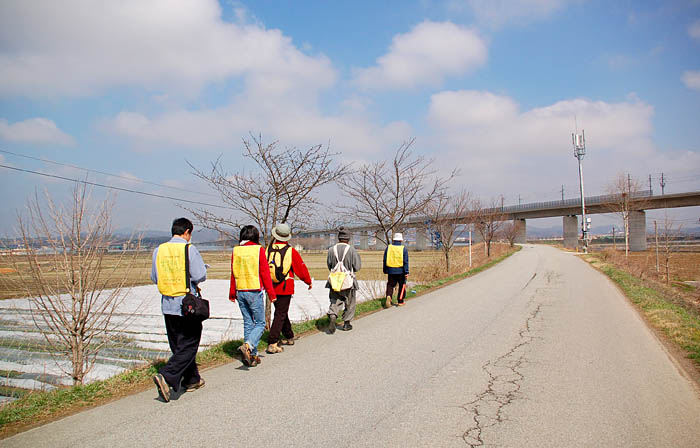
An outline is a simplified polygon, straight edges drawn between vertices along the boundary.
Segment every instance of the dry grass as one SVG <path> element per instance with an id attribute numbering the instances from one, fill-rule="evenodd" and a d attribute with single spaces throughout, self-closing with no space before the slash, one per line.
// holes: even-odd
<path id="1" fill-rule="evenodd" d="M 468 270 L 468 247 L 459 247 L 451 251 L 451 268 L 449 273 L 445 274 L 443 254 L 439 251 L 409 251 L 411 280 L 417 282 L 426 282 Z M 26 295 L 25 288 L 39 292 L 36 285 L 22 283 L 22 277 L 29 282 L 28 265 L 24 257 L 19 255 L 3 255 L 0 259 L 0 299 L 21 297 Z M 202 252 L 204 262 L 210 265 L 208 272 L 208 279 L 230 279 L 230 251 L 220 251 Z M 362 259 L 362 268 L 358 275 L 359 280 L 374 280 L 386 278 L 382 271 L 383 251 L 366 251 L 359 251 Z M 128 277 L 126 286 L 134 286 L 150 284 L 151 262 L 151 252 L 144 251 L 135 258 L 135 263 Z M 301 253 L 313 279 L 325 279 L 329 273 L 326 264 L 326 251 L 307 251 Z M 473 266 L 483 264 L 486 260 L 482 243 L 473 246 L 472 256 Z M 117 284 L 124 274 L 126 266 L 123 266 L 110 273 L 112 277 L 107 279 L 107 288 Z M 496 258 L 509 250 L 507 245 L 493 244 L 491 259 Z M 107 254 L 104 261 L 107 272 L 117 264 L 119 255 Z M 47 267 L 51 265 L 51 256 L 47 255 L 40 258 Z"/>

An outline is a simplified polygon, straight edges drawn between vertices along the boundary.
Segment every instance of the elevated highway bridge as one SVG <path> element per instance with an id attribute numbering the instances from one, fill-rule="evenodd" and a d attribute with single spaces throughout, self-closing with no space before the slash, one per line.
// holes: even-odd
<path id="1" fill-rule="evenodd" d="M 580 228 L 578 218 L 581 212 L 581 199 L 577 198 L 554 201 L 529 203 L 515 206 L 508 206 L 484 210 L 478 216 L 472 212 L 456 218 L 457 222 L 464 224 L 476 223 L 484 214 L 515 222 L 517 231 L 516 242 L 526 243 L 526 220 L 531 219 L 557 217 L 563 217 L 563 234 L 565 247 L 574 248 L 578 243 Z M 696 206 L 700 206 L 700 191 L 673 194 L 653 195 L 648 192 L 632 192 L 630 203 L 630 251 L 646 251 L 646 210 Z M 622 195 L 587 196 L 585 200 L 587 214 L 613 213 L 620 208 Z M 416 229 L 416 248 L 420 250 L 427 248 L 427 225 L 430 219 L 419 216 L 408 219 L 402 226 L 402 230 Z M 369 237 L 375 235 L 379 230 L 378 226 L 359 225 L 346 227 L 360 238 L 360 248 L 369 249 Z M 298 236 L 308 238 L 333 238 L 335 230 L 331 229 L 301 231 Z"/>

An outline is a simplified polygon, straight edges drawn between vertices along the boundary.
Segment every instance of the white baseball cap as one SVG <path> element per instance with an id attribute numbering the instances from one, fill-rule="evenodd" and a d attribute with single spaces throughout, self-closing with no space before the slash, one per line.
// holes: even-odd
<path id="1" fill-rule="evenodd" d="M 392 240 L 395 241 L 403 241 L 403 237 L 402 233 L 398 232 L 397 232 L 393 234 L 393 236 Z"/>

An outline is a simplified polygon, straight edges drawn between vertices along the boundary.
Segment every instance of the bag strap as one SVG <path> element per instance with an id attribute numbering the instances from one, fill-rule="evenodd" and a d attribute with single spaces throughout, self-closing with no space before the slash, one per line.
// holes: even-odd
<path id="1" fill-rule="evenodd" d="M 189 248 L 190 244 L 186 242 L 185 249 L 185 269 L 186 281 L 186 285 L 188 292 L 192 293 L 192 291 L 190 291 L 191 287 L 189 264 Z M 196 288 L 193 295 L 197 295 Z"/>
<path id="2" fill-rule="evenodd" d="M 342 258 L 339 258 L 337 250 L 337 249 L 339 243 L 334 246 L 335 255 L 337 260 L 341 263 L 343 262 L 345 257 L 349 251 L 350 246 L 348 244 L 348 248 L 344 251 Z"/>

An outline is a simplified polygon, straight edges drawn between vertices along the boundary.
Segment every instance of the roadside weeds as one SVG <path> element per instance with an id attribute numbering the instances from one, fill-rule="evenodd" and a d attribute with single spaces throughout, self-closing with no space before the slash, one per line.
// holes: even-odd
<path id="1" fill-rule="evenodd" d="M 143 367 L 127 371 L 105 380 L 98 381 L 85 385 L 62 388 L 47 392 L 35 391 L 23 393 L 21 397 L 10 403 L 0 406 L 0 439 L 4 438 L 51 421 L 152 388 L 152 378 L 165 363 L 163 359 Z M 516 246 L 506 253 L 468 271 L 423 284 L 415 285 L 406 295 L 407 301 L 479 273 L 499 263 L 520 250 L 521 246 Z M 238 358 L 238 349 L 243 342 L 239 339 L 220 343 L 198 353 L 197 360 L 201 371 L 227 364 Z M 292 324 L 295 335 L 302 337 L 321 331 L 328 326 L 329 320 L 326 315 L 317 319 Z M 356 317 L 362 317 L 385 309 L 384 304 L 385 298 L 381 297 L 358 304 L 356 310 Z M 268 333 L 265 331 L 258 350 L 266 350 Z"/>

